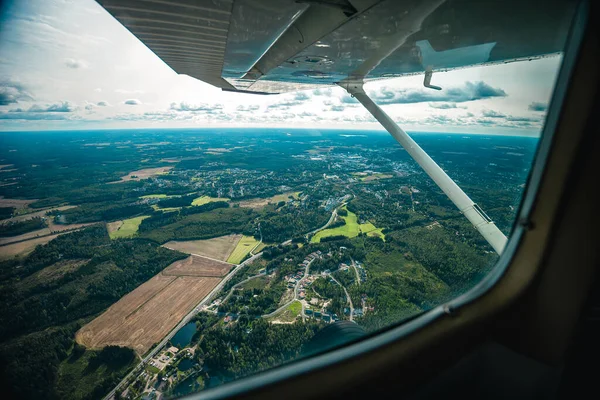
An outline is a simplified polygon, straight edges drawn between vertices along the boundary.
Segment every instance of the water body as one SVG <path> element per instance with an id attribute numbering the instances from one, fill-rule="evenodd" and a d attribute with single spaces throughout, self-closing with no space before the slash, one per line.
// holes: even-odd
<path id="1" fill-rule="evenodd" d="M 191 359 L 187 358 L 184 358 L 178 365 L 178 369 L 181 371 L 185 371 L 191 368 L 194 364 L 194 363 Z"/>
<path id="2" fill-rule="evenodd" d="M 196 326 L 195 322 L 190 322 L 183 327 L 175 334 L 171 340 L 171 343 L 176 347 L 180 349 L 190 344 L 192 338 L 196 331 Z"/>

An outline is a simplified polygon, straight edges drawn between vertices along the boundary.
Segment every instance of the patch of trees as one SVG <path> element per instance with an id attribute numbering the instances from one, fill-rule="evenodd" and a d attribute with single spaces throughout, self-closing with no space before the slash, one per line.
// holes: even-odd
<path id="1" fill-rule="evenodd" d="M 283 245 L 269 246 L 265 247 L 262 251 L 262 257 L 268 260 L 271 260 L 288 252 L 297 248 L 298 248 L 297 244 L 294 244 L 285 246 Z"/>
<path id="2" fill-rule="evenodd" d="M 237 323 L 224 329 L 217 325 L 204 333 L 203 339 L 199 344 L 198 355 L 212 372 L 226 381 L 236 379 L 274 367 L 295 359 L 301 356 L 303 347 L 323 325 L 317 322 L 311 321 L 305 323 L 283 324 L 271 324 L 262 319 L 249 321 L 242 318 Z"/>
<path id="3" fill-rule="evenodd" d="M 129 218 L 135 216 L 153 212 L 152 208 L 145 204 L 129 203 L 89 203 L 73 208 L 61 211 L 52 211 L 50 214 L 55 216 L 55 222 L 64 224 L 85 223 L 103 221 L 111 221 Z"/>
<path id="4" fill-rule="evenodd" d="M 314 208 L 307 207 L 301 208 L 287 207 L 276 213 L 267 215 L 261 219 L 261 232 L 264 241 L 278 243 L 309 232 L 326 224 L 330 217 L 329 213 L 315 206 Z"/>
<path id="5" fill-rule="evenodd" d="M 342 235 L 335 235 L 331 236 L 323 237 L 319 240 L 322 242 L 330 242 L 335 241 L 342 240 L 346 239 L 346 236 Z"/>
<path id="6" fill-rule="evenodd" d="M 46 227 L 45 223 L 40 217 L 36 217 L 27 220 L 11 223 L 0 225 L 0 237 L 8 237 L 15 236 L 27 233 L 33 231 L 41 229 Z"/>
<path id="7" fill-rule="evenodd" d="M 191 205 L 194 199 L 198 197 L 195 193 L 194 195 L 189 195 L 177 197 L 162 199 L 157 203 L 159 207 L 163 208 L 178 207 L 185 207 Z"/>
<path id="8" fill-rule="evenodd" d="M 118 369 L 131 363 L 136 358 L 134 351 L 130 348 L 110 345 L 105 347 L 100 351 L 95 353 L 93 358 L 89 362 L 93 365 L 104 364 L 113 369 Z"/>
<path id="9" fill-rule="evenodd" d="M 251 209 L 239 208 L 219 208 L 197 214 L 181 216 L 182 215 L 167 215 L 155 218 L 156 214 L 152 217 L 144 220 L 140 226 L 140 236 L 154 241 L 160 243 L 164 243 L 171 240 L 195 240 L 206 239 L 236 233 L 246 233 L 250 228 L 251 222 L 256 215 Z"/>
<path id="10" fill-rule="evenodd" d="M 2 219 L 6 219 L 11 217 L 15 209 L 16 208 L 10 207 L 0 207 L 0 220 Z"/>

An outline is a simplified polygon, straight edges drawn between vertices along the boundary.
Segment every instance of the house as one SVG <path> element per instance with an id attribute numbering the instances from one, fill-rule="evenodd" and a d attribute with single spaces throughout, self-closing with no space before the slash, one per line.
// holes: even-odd
<path id="1" fill-rule="evenodd" d="M 305 314 L 309 316 L 313 314 L 313 310 L 307 308 L 306 310 L 305 308 Z"/>

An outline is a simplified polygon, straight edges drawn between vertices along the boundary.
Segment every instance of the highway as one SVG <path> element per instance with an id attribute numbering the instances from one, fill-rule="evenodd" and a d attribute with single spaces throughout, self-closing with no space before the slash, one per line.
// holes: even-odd
<path id="1" fill-rule="evenodd" d="M 103 398 L 106 400 L 113 399 L 116 391 L 130 379 L 135 374 L 137 375 L 145 367 L 146 363 L 160 351 L 172 337 L 196 315 L 203 306 L 210 302 L 213 297 L 222 290 L 223 286 L 242 268 L 249 263 L 260 257 L 263 253 L 258 253 L 238 265 L 225 277 L 213 289 L 210 293 L 187 314 L 171 332 L 148 353 L 144 356 L 139 364 L 113 389 Z"/>

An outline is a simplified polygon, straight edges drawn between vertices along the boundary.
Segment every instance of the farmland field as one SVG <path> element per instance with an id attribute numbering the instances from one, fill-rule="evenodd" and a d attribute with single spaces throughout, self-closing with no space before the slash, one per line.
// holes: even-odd
<path id="1" fill-rule="evenodd" d="M 162 246 L 190 254 L 195 254 L 204 256 L 223 261 L 226 261 L 242 237 L 240 234 L 233 234 L 206 240 L 176 241 L 170 241 Z"/>
<path id="2" fill-rule="evenodd" d="M 202 196 L 193 200 L 192 205 L 193 206 L 198 206 L 206 204 L 210 202 L 223 201 L 229 201 L 229 199 L 227 198 L 215 198 L 207 196 Z"/>
<path id="3" fill-rule="evenodd" d="M 171 331 L 183 317 L 207 295 L 218 283 L 222 279 L 215 277 L 178 276 L 169 276 L 159 273 L 111 306 L 108 310 L 79 330 L 76 335 L 76 340 L 87 347 L 98 348 L 110 345 L 126 346 L 132 348 L 140 355 L 145 353 Z"/>
<path id="4" fill-rule="evenodd" d="M 235 264 L 241 263 L 248 253 L 252 250 L 258 245 L 259 241 L 253 237 L 244 235 L 237 244 L 236 248 L 233 251 L 227 260 L 227 262 Z"/>
<path id="5" fill-rule="evenodd" d="M 109 235 L 111 239 L 126 238 L 134 236 L 137 232 L 140 225 L 143 219 L 148 218 L 148 216 L 141 216 L 123 220 L 121 225 L 114 224 L 116 225 L 107 224 Z M 116 230 L 110 230 L 115 228 L 116 226 Z"/>
<path id="6" fill-rule="evenodd" d="M 38 245 L 47 243 L 59 236 L 58 234 L 54 234 L 21 242 L 9 244 L 1 247 L 0 255 L 0 259 L 8 259 L 13 257 L 17 255 L 25 255 L 32 252 Z"/>
<path id="7" fill-rule="evenodd" d="M 185 259 L 177 261 L 165 269 L 162 273 L 167 276 L 183 276 L 206 277 L 222 277 L 230 271 L 231 265 L 224 262 L 218 261 L 203 257 L 193 255 Z"/>

